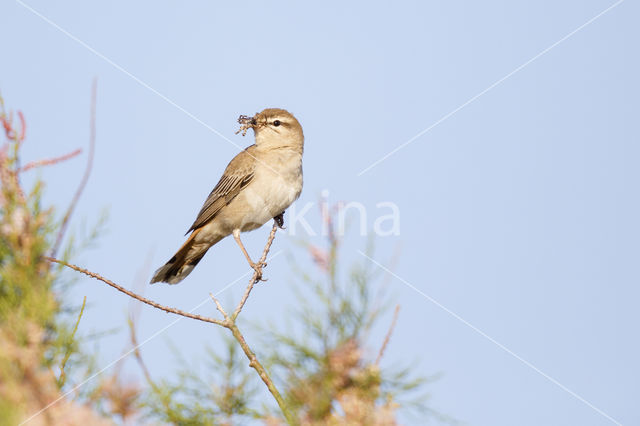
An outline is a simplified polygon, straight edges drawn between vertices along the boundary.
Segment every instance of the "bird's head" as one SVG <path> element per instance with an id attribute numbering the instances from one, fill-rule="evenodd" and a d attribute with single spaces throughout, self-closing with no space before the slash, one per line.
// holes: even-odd
<path id="1" fill-rule="evenodd" d="M 247 129 L 253 129 L 255 134 L 256 145 L 261 146 L 289 146 L 302 148 L 304 137 L 302 127 L 296 118 L 290 113 L 284 109 L 272 108 L 268 108 L 252 116 L 241 115 L 238 120 L 241 126 L 237 133 L 241 132 L 245 136 Z"/>

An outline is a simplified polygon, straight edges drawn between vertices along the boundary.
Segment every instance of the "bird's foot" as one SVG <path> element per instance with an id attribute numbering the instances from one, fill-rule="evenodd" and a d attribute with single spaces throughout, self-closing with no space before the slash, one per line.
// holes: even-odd
<path id="1" fill-rule="evenodd" d="M 262 278 L 263 272 L 263 268 L 267 266 L 267 262 L 258 262 L 256 263 L 251 263 L 250 266 L 254 269 L 255 273 L 255 281 L 265 281 L 267 280 Z"/>
<path id="2" fill-rule="evenodd" d="M 273 218 L 276 223 L 277 226 L 281 229 L 285 229 L 284 226 L 284 212 L 281 213 Z"/>

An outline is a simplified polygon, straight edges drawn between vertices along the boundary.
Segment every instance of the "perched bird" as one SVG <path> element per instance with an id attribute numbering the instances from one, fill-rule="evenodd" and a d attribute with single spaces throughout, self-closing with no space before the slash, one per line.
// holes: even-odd
<path id="1" fill-rule="evenodd" d="M 213 245 L 229 235 L 233 235 L 252 268 L 256 270 L 260 277 L 263 264 L 253 263 L 240 238 L 240 233 L 257 229 L 272 218 L 282 227 L 282 214 L 299 196 L 303 187 L 302 162 L 304 139 L 302 127 L 296 118 L 284 109 L 268 108 L 252 117 L 242 115 L 238 120 L 244 135 L 249 128 L 255 132 L 255 144 L 248 147 L 233 158 L 226 168 L 223 175 L 206 200 L 195 221 L 187 232 L 192 232 L 187 240 L 172 258 L 155 272 L 150 283 L 163 282 L 176 285 L 188 275 Z"/>

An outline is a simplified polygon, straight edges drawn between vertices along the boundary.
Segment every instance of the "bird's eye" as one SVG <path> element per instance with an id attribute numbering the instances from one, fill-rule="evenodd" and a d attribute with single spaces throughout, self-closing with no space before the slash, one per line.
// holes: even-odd
<path id="1" fill-rule="evenodd" d="M 275 120 L 273 123 L 273 125 L 277 127 L 281 125 L 281 122 L 279 120 Z"/>

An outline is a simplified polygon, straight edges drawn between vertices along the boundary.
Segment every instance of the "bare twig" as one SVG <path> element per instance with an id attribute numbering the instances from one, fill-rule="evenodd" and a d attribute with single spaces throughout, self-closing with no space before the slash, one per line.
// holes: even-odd
<path id="1" fill-rule="evenodd" d="M 90 141 L 87 162 L 84 174 L 68 208 L 63 219 L 57 236 L 51 252 L 51 256 L 55 257 L 64 237 L 69 221 L 82 194 L 87 183 L 92 170 L 94 156 L 96 135 L 96 109 L 97 87 L 97 79 L 94 78 L 92 86 L 91 108 L 90 127 Z"/>
<path id="2" fill-rule="evenodd" d="M 123 293 L 146 304 L 166 312 L 205 322 L 211 323 L 219 325 L 223 325 L 223 321 L 183 311 L 179 309 L 165 306 L 136 294 L 113 282 L 97 274 L 77 266 L 61 260 L 46 256 L 45 257 L 46 260 L 63 265 L 91 277 L 103 282 Z"/>
<path id="3" fill-rule="evenodd" d="M 132 346 L 134 355 L 140 367 L 147 382 L 152 388 L 156 388 L 156 384 L 152 379 L 151 375 L 142 357 L 140 350 L 139 351 L 140 346 L 137 339 L 136 326 L 134 318 L 130 315 L 128 322 L 129 327 L 130 331 L 130 342 Z"/>
<path id="4" fill-rule="evenodd" d="M 21 125 L 21 131 L 19 136 L 17 136 L 18 147 L 24 142 L 26 133 L 26 124 L 23 113 L 20 111 L 18 111 L 17 114 L 19 118 Z"/>
<path id="5" fill-rule="evenodd" d="M 19 172 L 25 172 L 33 168 L 45 166 L 52 165 L 65 161 L 74 157 L 78 155 L 82 152 L 82 149 L 77 149 L 62 156 L 41 160 L 31 162 L 24 166 L 19 169 Z"/>
<path id="6" fill-rule="evenodd" d="M 256 371 L 278 404 L 288 424 L 293 426 L 298 423 L 293 416 L 280 393 L 266 370 L 258 360 L 255 354 L 248 345 L 244 337 L 237 326 L 236 319 L 244 306 L 254 286 L 260 279 L 259 272 L 255 271 L 243 296 L 232 315 L 228 314 L 212 293 L 211 297 L 224 319 L 220 320 L 193 314 L 174 308 L 161 305 L 137 294 L 97 274 L 67 262 L 51 257 L 45 257 L 48 261 L 60 264 L 103 282 L 121 292 L 141 302 L 161 310 L 201 321 L 216 324 L 225 328 L 229 329 L 242 348 L 250 362 L 249 366 Z M 264 263 L 274 240 L 278 227 L 277 222 L 275 221 L 259 262 Z M 139 354 L 136 350 L 136 356 L 150 385 L 154 386 L 151 377 Z M 130 320 L 131 338 L 135 348 L 136 337 L 133 322 Z"/>
<path id="7" fill-rule="evenodd" d="M 136 299 L 131 299 L 129 303 L 128 323 L 130 332 L 130 341 L 131 349 L 127 347 L 123 349 L 123 355 L 133 350 L 133 353 L 139 365 L 148 384 L 154 388 L 156 388 L 155 382 L 153 381 L 149 371 L 142 357 L 137 337 L 137 326 L 143 305 L 136 303 Z M 146 278 L 148 275 L 151 267 L 152 253 L 149 252 L 142 267 L 137 270 L 134 280 L 133 289 L 143 295 L 147 282 Z"/>
<path id="8" fill-rule="evenodd" d="M 258 360 L 255 354 L 248 345 L 244 337 L 237 326 L 234 317 L 230 317 L 226 312 L 220 303 L 213 294 L 209 294 L 224 318 L 223 327 L 229 329 L 234 337 L 238 342 L 250 362 L 249 366 L 254 369 L 265 384 L 279 406 L 286 419 L 288 424 L 293 425 L 297 424 L 294 418 L 277 388 L 270 377 L 266 370 Z M 246 296 L 255 283 L 255 279 L 252 279 L 247 289 Z M 274 230 L 271 235 L 275 235 Z"/>
<path id="9" fill-rule="evenodd" d="M 284 400 L 266 370 L 258 360 L 256 356 L 246 342 L 234 320 L 228 327 L 250 361 L 249 366 L 256 370 L 256 371 L 271 393 L 278 404 L 286 420 L 289 425 L 296 425 L 298 423 L 293 416 Z"/>
<path id="10" fill-rule="evenodd" d="M 228 315 L 220 303 L 212 293 L 210 295 L 218 310 L 222 315 L 224 319 L 222 326 L 230 330 L 235 339 L 237 340 L 250 362 L 248 365 L 256 371 L 278 404 L 288 424 L 293 425 L 298 424 L 286 404 L 283 398 L 266 370 L 259 361 L 256 356 L 247 343 L 243 335 L 237 326 L 236 319 L 247 300 L 254 286 L 261 279 L 257 270 L 251 278 L 243 296 L 232 315 Z M 266 244 L 259 262 L 264 264 L 278 229 L 278 224 L 275 219 L 273 226 Z"/>
<path id="11" fill-rule="evenodd" d="M 26 131 L 26 124 L 23 113 L 19 110 L 17 113 L 20 123 L 21 129 L 19 134 L 13 125 L 13 115 L 11 112 L 7 114 L 4 109 L 4 103 L 0 97 L 0 121 L 5 131 L 6 138 L 15 142 L 19 147 L 25 139 Z"/>
<path id="12" fill-rule="evenodd" d="M 60 374 L 58 380 L 59 386 L 63 386 L 66 380 L 66 375 L 64 370 L 67 362 L 71 355 L 71 351 L 69 347 L 62 361 L 60 367 Z M 86 302 L 86 296 L 84 296 L 82 305 L 78 317 L 71 335 L 70 341 L 73 341 L 76 333 L 85 308 Z"/>
<path id="13" fill-rule="evenodd" d="M 231 320 L 234 322 L 238 315 L 241 311 L 249 296 L 254 286 L 259 280 L 259 274 L 257 270 L 253 275 L 253 276 L 243 296 L 235 310 L 231 316 Z M 274 223 L 267 242 L 265 246 L 261 257 L 258 263 L 260 264 L 264 264 L 270 249 L 275 237 L 278 227 L 277 223 L 274 219 Z"/>
<path id="14" fill-rule="evenodd" d="M 5 167 L 0 167 L 0 176 L 3 186 L 11 187 L 13 191 L 16 195 L 20 204 L 26 205 L 26 198 L 19 181 L 18 170 L 19 172 L 19 148 L 25 139 L 26 129 L 26 124 L 22 112 L 18 111 L 18 115 L 21 125 L 21 129 L 19 133 L 13 123 L 13 114 L 10 112 L 7 114 L 4 108 L 4 104 L 0 96 L 0 121 L 5 132 L 5 136 L 8 142 L 4 144 L 0 150 L 0 163 L 8 165 Z M 12 154 L 9 154 L 9 143 L 13 142 Z M 10 163 L 13 167 L 8 167 Z M 10 160 L 9 164 L 6 160 Z"/>
<path id="15" fill-rule="evenodd" d="M 399 313 L 400 305 L 396 305 L 392 322 L 384 340 L 377 357 L 375 363 L 378 366 L 382 358 L 387 347 L 394 329 L 398 318 Z"/>

